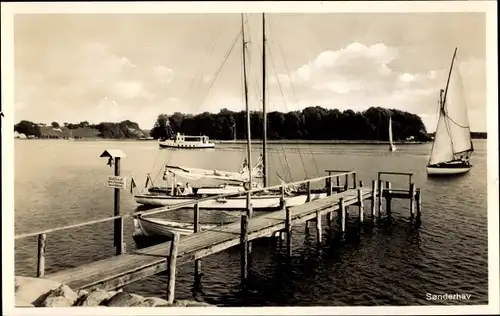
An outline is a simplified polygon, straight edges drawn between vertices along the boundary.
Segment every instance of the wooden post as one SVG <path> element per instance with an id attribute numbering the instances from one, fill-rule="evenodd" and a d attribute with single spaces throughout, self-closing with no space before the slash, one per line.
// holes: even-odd
<path id="1" fill-rule="evenodd" d="M 420 218 L 421 214 L 421 189 L 419 188 L 417 189 L 416 190 L 416 206 L 417 218 Z"/>
<path id="2" fill-rule="evenodd" d="M 356 175 L 355 171 L 352 175 L 353 179 L 353 188 L 356 189 L 357 187 L 357 182 Z"/>
<path id="3" fill-rule="evenodd" d="M 179 233 L 174 233 L 170 248 L 170 251 L 168 263 L 168 278 L 167 297 L 167 301 L 172 304 L 174 302 L 175 288 L 176 266 L 177 256 L 180 238 Z"/>
<path id="4" fill-rule="evenodd" d="M 241 232 L 240 236 L 241 252 L 241 282 L 243 285 L 247 283 L 246 282 L 248 275 L 248 217 L 245 213 L 241 217 Z"/>
<path id="5" fill-rule="evenodd" d="M 322 235 L 322 225 L 321 216 L 319 211 L 316 211 L 316 224 L 317 238 L 317 242 L 320 243 L 321 243 Z"/>
<path id="6" fill-rule="evenodd" d="M 410 197 L 410 216 L 413 217 L 414 215 L 415 196 L 415 185 L 416 184 L 412 183 L 410 185 L 410 191 L 409 189 Z"/>
<path id="7" fill-rule="evenodd" d="M 292 224 L 290 211 L 290 208 L 286 207 L 286 204 L 285 207 L 285 221 L 286 219 L 285 226 L 286 235 L 287 251 L 288 255 L 291 256 L 291 244 Z"/>
<path id="8" fill-rule="evenodd" d="M 339 192 L 340 188 L 340 177 L 338 176 L 336 176 L 336 192 Z"/>
<path id="9" fill-rule="evenodd" d="M 38 235 L 38 248 L 37 269 L 37 277 L 39 278 L 44 276 L 45 272 L 45 262 L 46 242 L 46 234 L 44 233 Z"/>
<path id="10" fill-rule="evenodd" d="M 377 187 L 377 182 L 376 180 L 372 180 L 372 191 L 371 208 L 371 219 L 374 219 L 376 209 L 376 205 Z"/>
<path id="11" fill-rule="evenodd" d="M 329 182 L 328 180 L 327 189 L 327 196 L 331 196 L 333 193 L 333 185 L 332 180 L 333 180 L 332 178 L 328 178 Z"/>
<path id="12" fill-rule="evenodd" d="M 382 180 L 378 180 L 379 183 L 378 184 L 379 193 L 378 194 L 378 216 L 380 217 L 382 212 L 382 208 L 383 192 L 383 184 Z"/>
<path id="13" fill-rule="evenodd" d="M 311 200 L 311 183 L 309 180 L 307 183 L 307 202 L 310 202 Z"/>
<path id="14" fill-rule="evenodd" d="M 199 210 L 200 212 L 199 205 L 198 203 L 194 205 L 194 233 L 200 232 L 201 231 L 200 222 L 199 216 L 200 216 Z M 201 274 L 201 259 L 195 259 L 195 278 Z"/>
<path id="15" fill-rule="evenodd" d="M 386 200 L 386 214 L 389 215 L 391 214 L 391 201 L 392 199 L 390 193 L 391 195 L 391 182 L 387 181 L 386 182 L 386 189 L 387 193 Z"/>
<path id="16" fill-rule="evenodd" d="M 360 222 L 363 222 L 364 218 L 364 213 L 363 196 L 362 187 L 361 187 L 359 188 L 358 189 L 358 194 L 359 212 L 359 218 Z"/>
<path id="17" fill-rule="evenodd" d="M 348 188 L 348 184 L 349 174 L 347 174 L 345 175 L 345 179 L 344 190 L 346 191 Z"/>
<path id="18" fill-rule="evenodd" d="M 253 208 L 251 202 L 251 196 L 249 192 L 247 195 L 247 203 L 246 215 L 248 216 L 247 220 L 249 221 L 252 216 L 253 212 Z M 251 253 L 252 251 L 252 246 L 251 242 L 248 242 L 248 253 Z"/>
<path id="19" fill-rule="evenodd" d="M 339 202 L 340 206 L 340 210 L 341 228 L 341 232 L 343 233 L 345 232 L 346 224 L 346 210 L 344 202 L 344 198 L 342 197 L 341 197 Z"/>
<path id="20" fill-rule="evenodd" d="M 309 221 L 305 221 L 305 234 L 308 234 L 309 232 Z"/>
<path id="21" fill-rule="evenodd" d="M 124 252 L 123 241 L 123 218 L 119 218 L 114 220 L 114 243 L 116 250 L 116 255 L 120 255 Z M 120 216 L 120 189 L 115 187 L 114 192 L 114 216 Z M 120 157 L 115 157 L 115 171 L 114 169 L 115 176 L 120 176 Z"/>

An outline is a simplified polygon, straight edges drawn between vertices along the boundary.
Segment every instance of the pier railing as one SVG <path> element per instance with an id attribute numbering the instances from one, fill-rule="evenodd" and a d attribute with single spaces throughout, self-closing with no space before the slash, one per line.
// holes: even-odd
<path id="1" fill-rule="evenodd" d="M 49 229 L 35 232 L 16 235 L 13 239 L 18 240 L 30 237 L 38 236 L 37 276 L 38 277 L 43 277 L 45 273 L 45 255 L 47 243 L 47 234 L 70 229 L 111 221 L 119 220 L 121 223 L 119 231 L 115 230 L 114 237 L 117 256 L 126 252 L 123 237 L 123 224 L 125 219 L 156 214 L 189 207 L 194 207 L 195 217 L 195 231 L 198 231 L 199 225 L 199 203 L 222 198 L 241 196 L 245 195 L 250 196 L 254 193 L 271 190 L 279 190 L 283 193 L 287 186 L 307 184 L 307 201 L 311 201 L 311 184 L 315 182 L 325 181 L 325 187 L 328 195 L 332 195 L 334 191 L 339 192 L 345 191 L 349 189 L 349 178 L 352 178 L 352 189 L 357 189 L 356 171 L 348 171 L 326 170 L 328 175 L 320 177 L 283 184 L 276 185 L 263 188 L 256 188 L 232 193 L 228 193 L 196 199 L 192 201 L 133 213 L 134 214 L 122 214 L 115 216 Z M 251 218 L 251 204 L 249 209 L 247 209 L 247 216 Z M 336 185 L 332 185 L 335 181 Z"/>

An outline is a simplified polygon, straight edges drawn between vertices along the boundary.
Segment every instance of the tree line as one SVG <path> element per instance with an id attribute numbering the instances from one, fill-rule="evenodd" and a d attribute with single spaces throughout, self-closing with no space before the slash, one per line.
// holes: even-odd
<path id="1" fill-rule="evenodd" d="M 52 122 L 49 127 L 26 120 L 23 120 L 14 126 L 14 131 L 27 136 L 33 136 L 39 138 L 46 136 L 48 136 L 43 134 L 58 135 L 53 129 L 61 129 L 59 133 L 61 137 L 70 137 L 68 136 L 78 137 L 78 134 L 87 135 L 95 135 L 91 132 L 95 130 L 97 137 L 108 138 L 139 138 L 147 136 L 140 128 L 138 124 L 129 120 L 126 120 L 118 123 L 110 122 L 104 122 L 97 124 L 91 124 L 87 121 L 83 121 L 77 124 L 64 122 L 62 127 L 58 122 Z"/>
<path id="2" fill-rule="evenodd" d="M 326 109 L 319 106 L 305 108 L 301 111 L 293 111 L 285 113 L 275 111 L 267 114 L 267 138 L 273 140 L 285 139 L 296 140 L 374 140 L 385 141 L 389 139 L 388 123 L 391 116 L 394 141 L 412 139 L 418 141 L 426 141 L 431 140 L 421 119 L 418 115 L 399 110 L 373 107 L 359 113 L 351 110 Z M 246 111 L 234 112 L 223 108 L 219 113 L 184 114 L 177 112 L 171 115 L 160 114 L 149 134 L 155 139 L 172 138 L 177 132 L 189 135 L 205 135 L 218 140 L 246 139 Z M 137 138 L 148 137 L 135 121 L 126 120 L 118 123 L 104 122 L 97 124 L 89 124 L 88 120 L 76 124 L 64 122 L 61 127 L 56 121 L 51 123 L 51 129 L 60 129 L 64 131 L 92 130 L 96 131 L 96 136 L 104 138 Z M 44 128 L 34 122 L 23 120 L 14 126 L 14 130 L 27 136 L 41 137 Z M 252 138 L 260 140 L 263 136 L 263 112 L 256 111 L 251 113 L 251 128 Z"/>
<path id="3" fill-rule="evenodd" d="M 337 109 L 326 109 L 319 106 L 305 108 L 301 111 L 293 111 L 285 113 L 275 111 L 267 114 L 267 139 L 314 140 L 375 140 L 384 141 L 389 139 L 389 117 L 392 117 L 393 140 L 402 140 L 413 139 L 417 141 L 426 141 L 430 140 L 420 116 L 411 113 L 395 109 L 388 109 L 377 107 L 373 107 L 361 112 L 346 110 L 342 112 Z M 184 114 L 177 112 L 172 115 L 160 114 L 149 135 L 156 139 L 171 138 L 177 132 L 189 135 L 205 135 L 217 140 L 246 139 L 246 111 L 234 112 L 223 108 L 218 114 L 206 112 L 196 115 Z M 251 113 L 251 130 L 252 138 L 261 139 L 263 135 L 263 112 L 256 111 Z"/>

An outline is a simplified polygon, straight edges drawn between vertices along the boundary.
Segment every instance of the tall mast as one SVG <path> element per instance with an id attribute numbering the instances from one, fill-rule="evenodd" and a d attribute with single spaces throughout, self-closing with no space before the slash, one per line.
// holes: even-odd
<path id="1" fill-rule="evenodd" d="M 268 185 L 267 180 L 267 122 L 266 97 L 266 43 L 265 30 L 266 32 L 265 25 L 265 13 L 262 13 L 262 30 L 263 34 L 262 53 L 263 57 L 262 64 L 262 96 L 263 118 L 263 184 L 265 188 Z"/>
<path id="2" fill-rule="evenodd" d="M 242 12 L 241 16 L 242 36 L 243 68 L 244 86 L 244 96 L 247 118 L 247 161 L 249 173 L 249 179 L 250 189 L 252 186 L 252 173 L 251 152 L 251 130 L 250 126 L 251 122 L 250 113 L 248 102 L 248 93 L 246 69 L 246 44 L 244 28 L 244 16 Z M 248 199 L 247 200 L 249 203 Z"/>
<path id="3" fill-rule="evenodd" d="M 441 109 L 444 113 L 444 108 L 446 101 L 448 90 L 450 80 L 456 55 L 457 49 L 456 47 L 452 58 L 450 69 L 445 90 L 443 99 L 442 102 Z"/>

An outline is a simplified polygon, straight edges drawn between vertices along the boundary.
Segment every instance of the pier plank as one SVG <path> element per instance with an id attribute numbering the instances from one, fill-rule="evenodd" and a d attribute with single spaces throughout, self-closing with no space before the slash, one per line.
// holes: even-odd
<path id="1" fill-rule="evenodd" d="M 171 241 L 134 251 L 51 274 L 46 274 L 44 278 L 64 283 L 74 289 L 87 289 L 100 288 L 108 290 L 117 288 L 168 269 L 167 262 Z M 177 264 L 184 264 L 224 250 L 240 244 L 240 222 L 236 221 L 213 229 L 206 230 L 182 237 L 178 249 Z M 334 194 L 325 198 L 289 208 L 292 224 L 297 224 L 317 217 L 338 209 L 339 199 L 343 198 L 345 207 L 359 202 L 358 190 L 350 189 L 343 192 Z M 285 222 L 286 218 L 284 209 L 255 215 L 248 220 L 248 241 L 258 238 L 269 236 L 278 231 L 285 229 Z M 372 198 L 372 191 L 361 193 L 363 199 Z"/>

